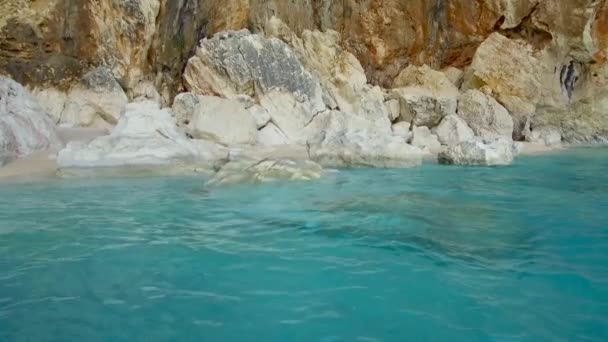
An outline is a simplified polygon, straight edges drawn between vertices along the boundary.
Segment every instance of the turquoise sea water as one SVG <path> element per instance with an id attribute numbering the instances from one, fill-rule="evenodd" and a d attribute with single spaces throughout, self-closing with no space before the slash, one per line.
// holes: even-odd
<path id="1" fill-rule="evenodd" d="M 430 165 L 408 170 L 361 170 L 337 172 L 317 182 L 250 185 L 206 189 L 199 178 L 170 178 L 71 180 L 29 184 L 0 184 L 0 341 L 608 341 L 608 149 L 570 151 L 556 155 L 519 159 L 515 165 L 502 168 L 465 168 Z"/>

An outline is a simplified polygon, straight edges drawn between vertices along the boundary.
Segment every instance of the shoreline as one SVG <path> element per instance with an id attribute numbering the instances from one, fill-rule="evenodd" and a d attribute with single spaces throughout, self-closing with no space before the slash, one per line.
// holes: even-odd
<path id="1" fill-rule="evenodd" d="M 0 168 L 0 184 L 8 184 L 40 182 L 70 178 L 89 179 L 118 176 L 127 177 L 174 176 L 189 174 L 203 174 L 196 166 L 188 167 L 177 165 L 171 165 L 148 167 L 117 167 L 109 168 L 73 169 L 60 170 L 55 160 L 57 151 L 49 150 L 35 152 L 26 157 L 11 162 Z M 570 145 L 548 146 L 542 144 L 522 142 L 519 157 L 530 157 L 561 153 L 576 148 L 593 147 L 607 147 L 603 145 Z M 106 132 L 98 129 L 79 128 L 73 129 L 60 129 L 60 135 L 66 144 L 72 141 L 84 141 L 91 140 L 98 136 L 106 134 Z"/>
<path id="2" fill-rule="evenodd" d="M 59 150 L 48 149 L 37 151 L 22 158 L 17 159 L 1 167 L 0 168 L 0 183 L 24 183 L 42 181 L 53 179 L 61 179 L 57 174 L 59 169 L 55 159 Z M 65 146 L 70 142 L 87 142 L 92 140 L 97 137 L 108 134 L 107 129 L 91 128 L 67 128 L 57 127 L 57 133 Z"/>

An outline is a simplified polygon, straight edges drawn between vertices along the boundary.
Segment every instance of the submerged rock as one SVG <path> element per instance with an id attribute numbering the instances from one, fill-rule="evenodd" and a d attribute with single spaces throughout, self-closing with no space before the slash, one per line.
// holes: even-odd
<path id="1" fill-rule="evenodd" d="M 177 128 L 176 123 L 169 110 L 160 110 L 156 102 L 141 102 L 128 104 L 124 113 L 116 126 L 109 135 L 99 137 L 87 143 L 83 142 L 70 142 L 65 149 L 59 152 L 57 161 L 60 168 L 82 168 L 148 165 L 152 166 L 178 164 L 212 166 L 219 161 L 227 158 L 227 152 L 210 142 L 190 140 Z"/>
<path id="2" fill-rule="evenodd" d="M 514 156 L 513 145 L 512 141 L 502 138 L 485 139 L 478 137 L 450 147 L 445 151 L 440 153 L 438 159 L 441 164 L 469 165 L 492 166 L 497 165 L 508 165 L 512 163 Z"/>
<path id="3" fill-rule="evenodd" d="M 219 185 L 249 182 L 255 183 L 266 182 L 281 180 L 301 180 L 306 181 L 320 178 L 323 174 L 323 168 L 318 164 L 308 160 L 270 159 L 264 159 L 259 161 L 255 160 L 239 160 L 229 162 L 223 166 L 207 184 L 210 185 Z"/>
<path id="4" fill-rule="evenodd" d="M 28 93 L 20 84 L 8 78 L 0 76 L 0 166 L 17 158 L 28 155 L 35 151 L 40 150 L 60 147 L 61 143 L 52 121 L 39 105 L 33 96 Z"/>

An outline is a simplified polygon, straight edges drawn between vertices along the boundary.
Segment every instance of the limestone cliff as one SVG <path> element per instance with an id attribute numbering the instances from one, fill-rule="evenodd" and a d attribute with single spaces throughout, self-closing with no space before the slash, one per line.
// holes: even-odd
<path id="1" fill-rule="evenodd" d="M 78 77 L 92 67 L 105 64 L 113 68 L 117 77 L 127 82 L 139 78 L 142 71 L 157 74 L 168 73 L 158 82 L 166 82 L 178 75 L 200 40 L 222 30 L 248 28 L 254 31 L 262 29 L 265 22 L 274 15 L 278 17 L 297 33 L 305 29 L 334 29 L 342 35 L 342 44 L 360 60 L 372 82 L 388 86 L 399 71 L 409 64 L 428 64 L 435 68 L 450 66 L 463 67 L 469 64 L 478 45 L 492 32 L 499 31 L 508 36 L 522 38 L 539 48 L 553 44 L 564 57 L 569 56 L 578 62 L 605 62 L 608 48 L 608 6 L 606 0 L 376 0 L 364 1 L 302 0 L 294 1 L 272 0 L 104 0 L 0 0 L 0 69 L 27 84 L 62 84 Z"/>

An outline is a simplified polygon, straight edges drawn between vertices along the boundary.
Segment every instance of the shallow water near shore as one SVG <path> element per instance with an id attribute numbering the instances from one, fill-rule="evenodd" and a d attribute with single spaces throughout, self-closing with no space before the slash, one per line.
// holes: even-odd
<path id="1" fill-rule="evenodd" d="M 429 165 L 407 170 L 356 170 L 335 172 L 318 181 L 206 188 L 201 177 L 57 180 L 27 184 L 0 184 L 0 341 L 488 341 L 608 341 L 608 149 L 575 149 L 555 154 L 520 158 L 513 166 L 498 168 L 470 168 Z"/>

